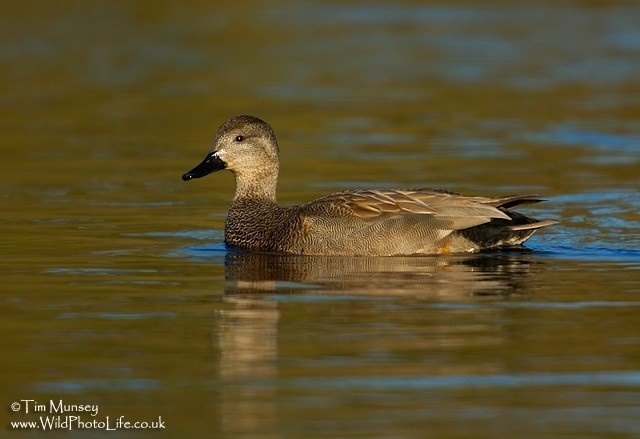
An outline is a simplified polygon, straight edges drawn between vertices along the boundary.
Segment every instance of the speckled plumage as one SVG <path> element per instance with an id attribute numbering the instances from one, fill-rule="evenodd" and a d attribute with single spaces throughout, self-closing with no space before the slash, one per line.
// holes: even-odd
<path id="1" fill-rule="evenodd" d="M 298 206 L 280 207 L 276 201 L 276 188 L 279 168 L 278 145 L 272 129 L 266 122 L 252 116 L 237 116 L 224 123 L 217 132 L 211 149 L 202 163 L 183 175 L 184 180 L 201 177 L 217 170 L 228 169 L 236 175 L 236 190 L 225 225 L 225 241 L 229 246 L 248 250 L 323 255 L 395 255 L 473 252 L 491 248 L 519 246 L 539 228 L 555 223 L 551 221 L 539 221 L 509 210 L 518 205 L 541 201 L 535 195 L 488 198 L 464 196 L 446 191 L 430 189 L 398 190 L 354 190 L 335 193 Z"/>

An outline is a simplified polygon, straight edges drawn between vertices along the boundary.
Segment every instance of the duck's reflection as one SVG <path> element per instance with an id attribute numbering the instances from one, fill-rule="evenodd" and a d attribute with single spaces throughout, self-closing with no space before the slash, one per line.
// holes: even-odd
<path id="1" fill-rule="evenodd" d="M 279 254 L 239 253 L 227 253 L 225 261 L 226 292 L 230 294 L 249 293 L 288 292 L 322 294 L 419 296 L 452 299 L 460 299 L 475 295 L 500 295 L 517 293 L 520 282 L 533 263 L 526 253 L 479 255 L 459 257 L 346 257 L 304 256 Z"/>
<path id="2" fill-rule="evenodd" d="M 465 257 L 402 257 L 384 258 L 362 257 L 315 257 L 275 254 L 230 253 L 225 258 L 225 310 L 221 311 L 216 338 L 220 353 L 220 377 L 223 383 L 222 402 L 222 425 L 226 434 L 252 434 L 258 432 L 265 436 L 277 431 L 278 351 L 280 312 L 278 295 L 292 294 L 321 295 L 412 297 L 435 302 L 477 301 L 479 296 L 512 295 L 521 293 L 521 285 L 536 262 L 527 253 L 480 255 Z M 441 350 L 504 344 L 505 334 L 488 321 L 495 322 L 495 316 L 485 313 L 500 313 L 498 309 L 489 307 L 482 309 L 456 309 L 453 318 L 442 316 L 435 321 L 413 323 L 402 331 L 415 331 L 415 337 L 404 337 L 400 347 L 390 334 L 380 334 L 375 337 L 375 350 L 437 352 Z M 490 362 L 464 365 L 470 369 L 456 373 L 494 372 L 502 366 Z M 457 363 L 436 365 L 419 373 L 450 374 Z M 363 349 L 373 349 L 371 337 L 363 337 Z M 357 350 L 350 354 L 357 360 Z M 425 330 L 429 337 L 420 337 Z M 288 334 L 295 338 L 300 334 Z"/>
<path id="3" fill-rule="evenodd" d="M 276 360 L 278 351 L 277 342 L 277 329 L 279 314 L 276 302 L 259 299 L 255 297 L 237 295 L 225 297 L 227 308 L 220 312 L 219 327 L 215 334 L 216 341 L 220 350 L 220 378 L 224 385 L 222 389 L 221 414 L 222 428 L 225 434 L 240 435 L 249 435 L 259 432 L 268 437 L 268 431 L 275 431 L 276 415 L 276 406 L 274 402 L 276 390 L 275 383 L 277 376 Z"/>

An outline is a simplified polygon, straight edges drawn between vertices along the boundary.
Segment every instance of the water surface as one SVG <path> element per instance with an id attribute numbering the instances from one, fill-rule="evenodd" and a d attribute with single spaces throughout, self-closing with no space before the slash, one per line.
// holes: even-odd
<path id="1" fill-rule="evenodd" d="M 54 7 L 30 1 L 3 7 L 0 22 L 0 140 L 4 157 L 0 195 L 3 235 L 0 254 L 3 427 L 12 435 L 10 421 L 39 419 L 35 413 L 11 412 L 11 403 L 25 399 L 100 405 L 99 419 L 152 420 L 162 416 L 168 436 L 325 437 L 628 437 L 640 434 L 640 234 L 640 124 L 640 8 L 623 2 L 574 2 L 569 6 L 497 2 L 470 3 L 252 2 L 222 6 L 203 2 L 112 2 L 101 4 L 65 0 Z M 530 239 L 529 251 L 446 257 L 334 258 L 228 252 L 222 243 L 224 218 L 233 190 L 233 176 L 223 172 L 185 185 L 179 176 L 201 160 L 218 125 L 234 113 L 252 113 L 270 121 L 278 134 L 282 156 L 279 202 L 290 205 L 345 188 L 433 186 L 471 194 L 540 193 L 548 201 L 525 209 L 528 214 L 561 222 Z M 121 430 L 118 436 L 137 436 L 141 433 Z"/>

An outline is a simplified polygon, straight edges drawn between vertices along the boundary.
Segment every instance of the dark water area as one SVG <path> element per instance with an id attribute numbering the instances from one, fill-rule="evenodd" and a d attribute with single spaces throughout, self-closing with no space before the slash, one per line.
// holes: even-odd
<path id="1" fill-rule="evenodd" d="M 640 435 L 640 24 L 640 7 L 631 2 L 573 1 L 560 6 L 552 2 L 257 2 L 135 2 L 25 1 L 0 6 L 0 145 L 4 159 L 0 181 L 0 272 L 2 436 L 94 437 L 110 430 L 119 437 L 162 434 L 171 437 L 632 437 Z M 297 204 L 341 189 L 439 187 L 471 195 L 538 193 L 547 201 L 522 209 L 525 214 L 560 222 L 532 237 L 525 250 L 460 256 L 365 258 L 254 254 L 226 250 L 222 228 L 235 183 L 228 172 L 185 184 L 179 176 L 201 160 L 217 127 L 230 115 L 252 113 L 273 124 L 281 149 L 280 204 Z M 72 406 L 64 414 L 54 409 L 59 401 L 71 405 L 98 405 L 96 416 Z M 149 422 L 146 432 L 116 424 L 120 420 Z M 44 421 L 69 421 L 44 434 Z"/>

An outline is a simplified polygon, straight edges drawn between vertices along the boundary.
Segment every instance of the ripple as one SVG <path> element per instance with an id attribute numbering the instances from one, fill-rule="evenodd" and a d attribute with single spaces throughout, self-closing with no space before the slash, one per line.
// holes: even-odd
<path id="1" fill-rule="evenodd" d="M 615 386 L 627 386 L 640 387 L 640 372 L 632 371 L 613 371 L 609 372 L 579 373 L 547 373 L 513 374 L 471 375 L 436 376 L 380 377 L 311 378 L 292 379 L 294 385 L 298 387 L 328 389 L 326 388 L 381 390 L 394 390 L 477 388 L 514 388 L 536 386 L 577 386 L 575 385 L 604 387 Z"/>
<path id="2" fill-rule="evenodd" d="M 159 271 L 155 269 L 119 269 L 95 267 L 80 267 L 76 268 L 53 268 L 44 270 L 44 273 L 58 275 L 83 276 L 94 276 L 117 275 L 136 273 L 158 273 Z"/>
<path id="3" fill-rule="evenodd" d="M 123 236 L 136 237 L 167 238 L 189 238 L 201 240 L 218 240 L 224 238 L 224 233 L 222 230 L 208 229 L 189 229 L 191 230 L 169 231 L 152 231 L 137 233 L 129 233 L 123 234 Z"/>
<path id="4" fill-rule="evenodd" d="M 125 391 L 141 391 L 158 389 L 162 387 L 162 383 L 158 380 L 150 379 L 105 379 L 89 380 L 70 380 L 36 383 L 33 387 L 34 391 L 38 392 L 55 393 L 80 393 L 100 391 L 116 392 Z"/>
<path id="5" fill-rule="evenodd" d="M 113 320 L 140 320 L 156 318 L 173 318 L 177 317 L 177 313 L 169 312 L 155 312 L 123 313 L 114 313 L 100 312 L 98 313 L 63 313 L 58 316 L 59 319 L 90 319 Z"/>
<path id="6" fill-rule="evenodd" d="M 186 246 L 171 250 L 168 252 L 168 256 L 175 257 L 186 257 L 195 260 L 206 262 L 216 260 L 224 261 L 225 256 L 230 250 L 226 246 L 224 242 L 217 242 L 217 243 L 197 245 L 198 246 Z"/>

